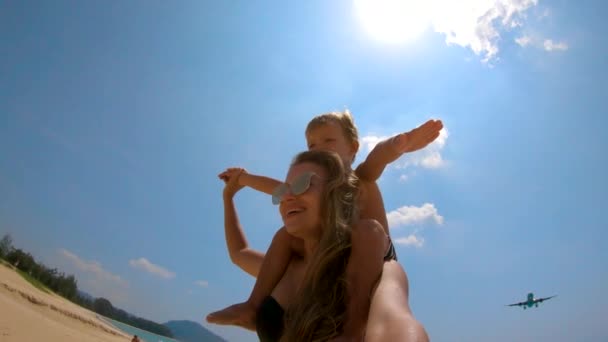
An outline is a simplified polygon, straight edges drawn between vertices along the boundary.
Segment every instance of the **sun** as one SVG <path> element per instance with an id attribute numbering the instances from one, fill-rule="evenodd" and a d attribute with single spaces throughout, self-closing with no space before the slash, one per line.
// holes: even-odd
<path id="1" fill-rule="evenodd" d="M 429 17 L 430 1 L 420 0 L 354 0 L 354 10 L 363 27 L 373 38 L 382 42 L 398 44 L 413 40 L 425 31 L 430 23 Z"/>

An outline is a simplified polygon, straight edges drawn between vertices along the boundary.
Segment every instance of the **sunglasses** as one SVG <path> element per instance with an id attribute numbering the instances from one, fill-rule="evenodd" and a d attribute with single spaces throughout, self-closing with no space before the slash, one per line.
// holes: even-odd
<path id="1" fill-rule="evenodd" d="M 295 179 L 291 184 L 283 183 L 279 185 L 273 190 L 272 195 L 272 202 L 274 205 L 278 205 L 283 197 L 287 192 L 290 188 L 292 195 L 300 195 L 306 192 L 310 188 L 311 182 L 312 177 L 316 175 L 314 172 L 306 172 Z"/>

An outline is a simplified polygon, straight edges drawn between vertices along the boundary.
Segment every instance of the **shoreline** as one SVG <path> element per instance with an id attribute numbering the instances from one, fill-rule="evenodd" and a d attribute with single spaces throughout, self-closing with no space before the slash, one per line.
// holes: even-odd
<path id="1" fill-rule="evenodd" d="M 129 341 L 132 337 L 121 331 L 103 319 L 98 314 L 80 306 L 56 294 L 43 292 L 28 282 L 9 265 L 0 264 L 0 313 L 0 341 L 4 342 L 33 341 L 63 341 L 67 342 L 96 341 Z"/>

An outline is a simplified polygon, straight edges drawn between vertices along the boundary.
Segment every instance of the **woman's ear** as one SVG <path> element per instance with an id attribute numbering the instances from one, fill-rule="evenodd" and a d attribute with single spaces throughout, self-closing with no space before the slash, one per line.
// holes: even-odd
<path id="1" fill-rule="evenodd" d="M 353 155 L 356 155 L 358 153 L 359 147 L 360 146 L 358 141 L 353 141 L 351 145 L 352 149 Z"/>

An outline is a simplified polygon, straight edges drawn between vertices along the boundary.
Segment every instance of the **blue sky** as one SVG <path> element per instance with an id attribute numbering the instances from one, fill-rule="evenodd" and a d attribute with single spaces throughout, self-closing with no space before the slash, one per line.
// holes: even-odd
<path id="1" fill-rule="evenodd" d="M 445 128 L 438 140 L 423 151 L 402 158 L 386 170 L 379 182 L 400 261 L 409 275 L 411 307 L 434 341 L 596 341 L 608 338 L 605 324 L 608 252 L 600 244 L 608 238 L 603 210 L 608 183 L 602 171 L 608 164 L 605 139 L 607 79 L 606 4 L 600 1 L 460 1 L 457 5 L 441 0 L 424 12 L 413 6 L 402 12 L 391 10 L 400 23 L 426 18 L 418 27 L 397 27 L 378 35 L 378 22 L 368 25 L 350 1 L 283 2 L 121 1 L 5 1 L 0 4 L 0 232 L 12 234 L 15 244 L 49 265 L 77 276 L 80 288 L 96 296 L 104 296 L 123 309 L 156 321 L 189 319 L 201 322 L 207 313 L 246 298 L 255 281 L 230 263 L 224 244 L 221 184 L 216 175 L 228 166 L 242 166 L 255 173 L 282 178 L 293 155 L 306 148 L 303 131 L 314 114 L 350 108 L 360 132 L 362 148 L 357 160 L 361 161 L 379 138 L 408 130 L 431 118 L 442 118 Z M 247 189 L 238 195 L 237 206 L 251 245 L 265 251 L 281 221 L 268 196 Z M 560 295 L 532 311 L 504 307 L 506 303 L 523 300 L 529 290 L 540 296 Z M 237 329 L 205 325 L 230 340 L 254 341 L 256 335 Z M 421 34 L 400 41 L 384 39 L 416 31 Z"/>

